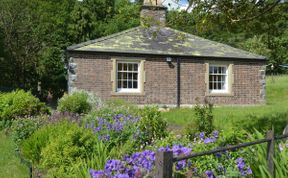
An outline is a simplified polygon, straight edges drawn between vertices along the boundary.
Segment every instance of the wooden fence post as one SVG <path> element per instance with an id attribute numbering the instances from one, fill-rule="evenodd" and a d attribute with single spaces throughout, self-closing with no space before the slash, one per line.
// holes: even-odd
<path id="1" fill-rule="evenodd" d="M 156 167 L 155 174 L 156 178 L 172 178 L 173 159 L 173 152 L 171 151 L 167 152 L 157 151 L 156 154 Z"/>
<path id="2" fill-rule="evenodd" d="M 271 129 L 273 130 L 268 131 L 266 135 L 266 138 L 271 140 L 269 142 L 268 140 L 267 156 L 267 160 L 268 170 L 272 178 L 273 176 L 274 178 L 274 164 L 273 160 L 274 154 L 274 128 Z"/>

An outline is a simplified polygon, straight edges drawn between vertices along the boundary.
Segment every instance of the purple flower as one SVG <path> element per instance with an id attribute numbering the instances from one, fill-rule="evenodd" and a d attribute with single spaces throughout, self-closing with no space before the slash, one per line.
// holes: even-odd
<path id="1" fill-rule="evenodd" d="M 204 144 L 213 143 L 215 142 L 215 139 L 210 137 L 208 137 L 204 139 Z"/>
<path id="2" fill-rule="evenodd" d="M 248 170 L 246 170 L 248 175 L 252 175 L 252 170 L 249 166 L 247 169 Z"/>
<path id="3" fill-rule="evenodd" d="M 219 152 L 218 152 L 214 155 L 218 158 L 221 158 L 222 154 Z"/>
<path id="4" fill-rule="evenodd" d="M 200 132 L 199 137 L 201 140 L 205 138 L 205 133 L 204 132 Z"/>
<path id="5" fill-rule="evenodd" d="M 215 131 L 212 132 L 213 137 L 218 138 L 219 136 L 219 132 L 215 130 Z"/>
<path id="6" fill-rule="evenodd" d="M 91 169 L 90 170 L 90 174 L 92 177 L 93 178 L 101 178 L 105 176 L 105 175 L 104 171 L 98 171 Z"/>
<path id="7" fill-rule="evenodd" d="M 124 170 L 124 166 L 122 162 L 119 160 L 108 160 L 105 165 L 105 172 L 110 173 L 112 173 L 113 171 L 117 171 L 121 172 L 119 171 Z"/>
<path id="8" fill-rule="evenodd" d="M 237 166 L 241 175 L 242 176 L 251 175 L 252 173 L 252 171 L 250 167 L 247 167 L 245 170 L 245 163 L 243 158 L 237 158 L 236 160 Z"/>
<path id="9" fill-rule="evenodd" d="M 213 178 L 213 176 L 214 176 L 212 171 L 208 170 L 209 171 L 205 171 L 205 175 L 206 174 L 208 178 Z"/>
<path id="10" fill-rule="evenodd" d="M 183 161 L 178 161 L 176 164 L 176 171 L 179 171 L 184 169 L 186 165 L 186 160 L 181 160 Z"/>
<path id="11" fill-rule="evenodd" d="M 115 174 L 117 175 L 113 176 L 113 178 L 130 178 L 128 174 Z"/>

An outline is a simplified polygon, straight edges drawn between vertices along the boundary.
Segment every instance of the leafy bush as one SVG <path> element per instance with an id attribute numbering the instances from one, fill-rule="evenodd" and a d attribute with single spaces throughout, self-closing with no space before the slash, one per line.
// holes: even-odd
<path id="1" fill-rule="evenodd" d="M 48 174 L 54 177 L 62 177 L 61 175 L 73 174 L 72 170 L 69 170 L 72 165 L 80 161 L 80 159 L 85 159 L 91 157 L 94 151 L 95 146 L 97 142 L 96 138 L 92 132 L 75 124 L 61 123 L 65 125 L 65 132 L 61 131 L 63 135 L 58 134 L 57 136 L 51 137 L 49 139 L 49 143 L 43 149 L 41 152 L 41 159 L 40 166 L 48 170 Z"/>
<path id="2" fill-rule="evenodd" d="M 44 103 L 40 102 L 40 100 L 32 95 L 31 92 L 26 92 L 23 90 L 18 90 L 8 93 L 1 93 L 0 96 L 0 120 L 3 126 L 5 123 L 9 123 L 8 126 L 10 126 L 12 122 L 10 121 L 20 117 L 24 117 L 50 113 L 49 112 L 49 111 L 47 107 L 46 107 Z"/>
<path id="3" fill-rule="evenodd" d="M 20 148 L 21 148 L 21 153 L 24 157 L 30 161 L 35 165 L 38 165 L 41 159 L 41 152 L 44 147 L 48 144 L 50 136 L 51 138 L 53 133 L 54 135 L 55 133 L 55 128 L 52 127 L 52 125 L 48 125 L 39 129 L 32 134 L 28 139 L 24 140 Z M 58 125 L 58 129 L 64 129 L 59 127 Z"/>
<path id="4" fill-rule="evenodd" d="M 48 116 L 44 115 L 40 116 L 34 117 L 21 118 L 14 121 L 11 127 L 11 132 L 14 143 L 16 143 L 16 145 L 17 149 L 18 149 L 23 140 L 27 139 L 28 138 L 39 128 L 44 125 L 47 121 Z"/>
<path id="5" fill-rule="evenodd" d="M 205 99 L 203 105 L 199 104 L 199 100 L 197 98 L 197 103 L 195 107 L 194 106 L 195 115 L 195 119 L 191 119 L 191 121 L 185 126 L 184 131 L 185 135 L 188 136 L 189 139 L 192 140 L 195 138 L 196 134 L 196 133 L 203 132 L 210 134 L 215 129 L 213 123 L 214 118 L 213 113 L 213 104 L 212 104 Z"/>
<path id="6" fill-rule="evenodd" d="M 88 94 L 85 92 L 79 91 L 81 92 L 75 92 L 70 95 L 64 94 L 64 96 L 59 100 L 57 110 L 61 111 L 62 112 L 71 112 L 80 114 L 85 113 L 89 113 L 87 112 L 91 111 L 92 106 L 91 105 L 88 101 Z"/>
<path id="7" fill-rule="evenodd" d="M 166 136 L 167 136 L 167 122 L 163 119 L 161 114 L 157 107 L 151 107 L 145 106 L 141 111 L 140 109 L 140 114 L 139 114 L 141 118 L 139 121 L 139 130 L 140 132 L 139 137 L 138 139 L 143 143 L 147 144 L 151 143 L 154 139 L 160 139 Z"/>
<path id="8" fill-rule="evenodd" d="M 62 121 L 54 124 L 50 124 L 41 128 L 33 133 L 28 139 L 24 141 L 21 148 L 23 155 L 39 168 L 47 172 L 46 174 L 52 177 L 67 177 L 72 176 L 76 172 L 73 170 L 71 170 L 71 166 L 75 164 L 77 165 L 81 160 L 90 158 L 95 152 L 99 156 L 99 153 L 96 152 L 97 139 L 91 131 L 79 126 L 75 123 L 70 123 L 66 121 Z"/>

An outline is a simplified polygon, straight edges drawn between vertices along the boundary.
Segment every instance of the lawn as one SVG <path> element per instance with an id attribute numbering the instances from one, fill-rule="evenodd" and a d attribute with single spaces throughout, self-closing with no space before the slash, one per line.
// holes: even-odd
<path id="1" fill-rule="evenodd" d="M 28 167 L 21 163 L 19 158 L 15 155 L 15 148 L 12 140 L 8 137 L 2 132 L 0 132 L 0 177 L 3 178 L 25 178 L 29 177 L 28 171 Z"/>
<path id="2" fill-rule="evenodd" d="M 263 116 L 269 116 L 277 113 L 281 113 L 288 112 L 288 75 L 283 75 L 281 76 L 275 76 L 271 77 L 271 76 L 267 77 L 266 82 L 266 105 L 252 106 L 223 106 L 215 107 L 213 112 L 215 120 L 215 126 L 220 129 L 227 129 L 232 128 L 235 123 L 246 119 L 250 115 L 255 115 L 260 117 Z M 189 108 L 181 108 L 179 109 L 173 109 L 167 112 L 162 113 L 167 120 L 170 126 L 173 128 L 181 129 L 182 128 L 193 119 L 194 115 L 193 109 Z"/>

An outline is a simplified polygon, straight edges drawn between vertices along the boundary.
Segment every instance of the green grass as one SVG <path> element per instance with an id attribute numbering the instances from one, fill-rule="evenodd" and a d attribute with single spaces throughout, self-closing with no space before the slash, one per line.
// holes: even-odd
<path id="1" fill-rule="evenodd" d="M 21 164 L 20 159 L 16 156 L 15 152 L 15 148 L 12 140 L 8 137 L 2 132 L 0 132 L 0 177 L 3 178 L 25 178 L 29 177 L 29 171 L 27 166 L 23 164 Z"/>
<path id="2" fill-rule="evenodd" d="M 256 115 L 260 117 L 263 116 L 272 115 L 278 113 L 288 112 L 288 75 L 281 76 L 267 77 L 266 81 L 267 85 L 266 92 L 266 105 L 250 106 L 223 106 L 215 107 L 213 111 L 214 116 L 215 120 L 215 126 L 219 129 L 228 129 L 234 127 L 236 122 L 240 122 L 245 120 L 250 114 Z M 163 112 L 163 117 L 166 118 L 171 128 L 182 128 L 194 118 L 194 113 L 193 109 L 189 108 L 181 108 L 179 109 L 173 109 L 168 112 Z"/>

